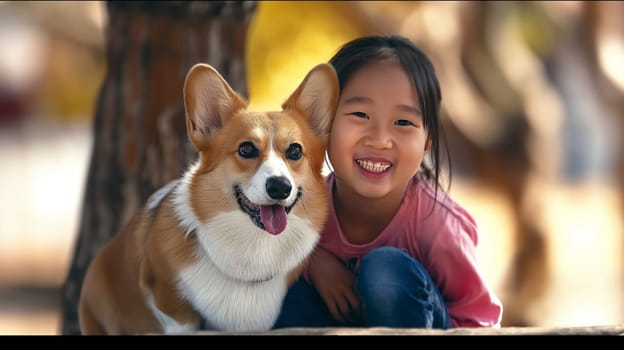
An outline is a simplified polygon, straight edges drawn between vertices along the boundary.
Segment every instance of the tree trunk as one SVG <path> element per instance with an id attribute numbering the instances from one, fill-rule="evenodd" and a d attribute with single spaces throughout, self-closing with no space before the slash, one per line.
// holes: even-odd
<path id="1" fill-rule="evenodd" d="M 153 191 L 172 179 L 179 177 L 197 155 L 187 139 L 182 93 L 184 79 L 192 64 L 203 62 L 213 65 L 243 97 L 247 95 L 245 64 L 245 46 L 248 25 L 257 5 L 252 1 L 225 1 L 195 2 L 189 1 L 123 2 L 111 1 L 106 3 L 108 13 L 107 42 L 107 71 L 97 103 L 93 128 L 94 140 L 84 198 L 79 232 L 67 278 L 62 287 L 61 334 L 70 335 L 80 334 L 77 313 L 77 304 L 85 271 L 93 256 L 139 208 Z"/>

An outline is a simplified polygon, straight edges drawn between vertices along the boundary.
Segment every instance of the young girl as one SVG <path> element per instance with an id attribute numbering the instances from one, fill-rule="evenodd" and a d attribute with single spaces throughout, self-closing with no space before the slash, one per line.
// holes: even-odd
<path id="1" fill-rule="evenodd" d="M 502 306 L 478 266 L 475 251 L 477 243 L 477 226 L 470 214 L 440 189 L 439 114 L 441 95 L 433 65 L 427 57 L 407 39 L 399 36 L 370 36 L 356 39 L 343 46 L 330 61 L 338 73 L 341 95 L 332 127 L 328 149 L 328 157 L 333 171 L 326 178 L 332 206 L 318 246 L 311 258 L 302 278 L 289 289 L 280 315 L 274 327 L 405 327 L 428 328 L 475 327 L 500 327 Z M 431 168 L 422 161 L 430 151 Z"/>

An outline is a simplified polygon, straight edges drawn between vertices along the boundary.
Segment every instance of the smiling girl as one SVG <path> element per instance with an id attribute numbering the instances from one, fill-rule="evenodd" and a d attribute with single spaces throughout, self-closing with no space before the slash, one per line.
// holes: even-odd
<path id="1" fill-rule="evenodd" d="M 331 172 L 326 178 L 331 204 L 330 214 L 317 248 L 310 259 L 302 278 L 291 287 L 284 301 L 282 312 L 274 327 L 396 327 L 433 328 L 472 327 L 500 327 L 503 305 L 489 286 L 477 263 L 476 252 L 478 229 L 473 217 L 440 187 L 440 138 L 439 117 L 441 94 L 434 68 L 427 56 L 407 39 L 399 36 L 367 36 L 346 43 L 330 60 L 338 75 L 341 95 L 331 130 L 328 152 Z M 431 165 L 424 161 L 428 154 Z"/>

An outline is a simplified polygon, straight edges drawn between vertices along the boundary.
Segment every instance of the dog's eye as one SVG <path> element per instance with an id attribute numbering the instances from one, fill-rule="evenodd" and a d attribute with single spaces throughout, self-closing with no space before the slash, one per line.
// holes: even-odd
<path id="1" fill-rule="evenodd" d="M 289 159 L 293 160 L 297 160 L 301 158 L 303 154 L 302 153 L 302 147 L 299 143 L 294 143 L 290 145 L 286 151 L 286 157 Z"/>
<path id="2" fill-rule="evenodd" d="M 239 155 L 244 158 L 253 158 L 258 156 L 258 151 L 257 149 L 252 142 L 247 141 L 240 143 L 238 150 Z"/>

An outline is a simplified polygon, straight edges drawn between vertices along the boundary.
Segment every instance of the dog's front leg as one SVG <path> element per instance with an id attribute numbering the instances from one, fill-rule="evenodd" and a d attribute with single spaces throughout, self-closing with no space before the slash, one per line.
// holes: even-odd
<path id="1" fill-rule="evenodd" d="M 154 332 L 169 334 L 189 332 L 199 330 L 201 322 L 200 316 L 196 313 L 190 304 L 184 300 L 177 290 L 174 282 L 170 279 L 163 280 L 154 274 L 148 261 L 144 261 L 141 267 L 140 278 L 140 284 L 148 307 L 151 311 L 151 316 L 157 320 L 161 329 Z"/>

